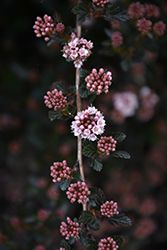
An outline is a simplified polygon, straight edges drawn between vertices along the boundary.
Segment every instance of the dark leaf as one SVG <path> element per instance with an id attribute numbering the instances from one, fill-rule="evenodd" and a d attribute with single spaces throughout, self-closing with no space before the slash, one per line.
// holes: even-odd
<path id="1" fill-rule="evenodd" d="M 83 69 L 81 68 L 80 72 L 80 76 L 81 78 L 85 78 L 89 73 L 89 71 L 85 69 Z"/>
<path id="2" fill-rule="evenodd" d="M 63 86 L 61 82 L 54 82 L 53 85 L 53 87 L 60 91 L 64 91 L 64 90 Z"/>
<path id="3" fill-rule="evenodd" d="M 64 191 L 68 188 L 70 184 L 70 180 L 63 180 L 65 181 L 61 181 L 59 184 L 60 189 L 63 191 Z"/>
<path id="4" fill-rule="evenodd" d="M 91 195 L 89 197 L 89 205 L 94 208 L 97 208 L 98 209 L 102 203 L 103 204 L 105 202 L 106 198 L 103 191 L 100 189 L 96 188 L 92 188 L 91 191 Z"/>
<path id="5" fill-rule="evenodd" d="M 112 157 L 113 156 L 117 158 L 130 159 L 131 157 L 129 153 L 125 151 L 114 151 L 116 152 L 112 153 Z"/>
<path id="6" fill-rule="evenodd" d="M 122 133 L 115 133 L 113 134 L 114 138 L 117 142 L 121 142 L 125 140 L 126 136 L 126 134 L 125 134 L 121 132 Z"/>
<path id="7" fill-rule="evenodd" d="M 103 164 L 99 161 L 96 159 L 92 159 L 91 163 L 91 167 L 98 172 L 100 172 L 102 170 L 103 166 Z"/>
<path id="8" fill-rule="evenodd" d="M 86 89 L 85 84 L 83 84 L 80 86 L 80 90 L 79 88 L 81 98 L 87 98 L 90 94 L 91 96 L 91 94 L 87 88 Z"/>
<path id="9" fill-rule="evenodd" d="M 85 21 L 85 19 L 88 15 L 88 12 L 84 4 L 82 2 L 80 3 L 73 8 L 72 11 L 76 16 L 77 14 L 78 21 L 81 22 Z"/>
<path id="10" fill-rule="evenodd" d="M 83 148 L 83 155 L 90 158 L 95 158 L 97 156 L 97 152 L 96 147 L 93 143 L 89 142 L 85 142 Z"/>
<path id="11" fill-rule="evenodd" d="M 132 223 L 131 219 L 127 216 L 123 214 L 120 214 L 116 215 L 109 219 L 109 222 L 112 224 L 123 226 L 131 226 L 132 224 Z"/>
<path id="12" fill-rule="evenodd" d="M 90 212 L 86 211 L 85 211 L 81 214 L 80 219 L 80 223 L 82 223 L 88 227 L 93 230 L 98 230 L 100 226 L 99 223 L 99 222 L 95 216 Z"/>
<path id="13" fill-rule="evenodd" d="M 50 121 L 53 121 L 57 119 L 62 120 L 67 120 L 72 117 L 71 116 L 71 115 L 67 113 L 63 113 L 60 111 L 49 111 L 48 114 Z"/>
<path id="14" fill-rule="evenodd" d="M 66 249 L 64 250 L 72 250 L 70 245 L 69 245 L 67 241 L 63 240 L 62 240 L 60 245 L 62 245 L 60 246 Z"/>

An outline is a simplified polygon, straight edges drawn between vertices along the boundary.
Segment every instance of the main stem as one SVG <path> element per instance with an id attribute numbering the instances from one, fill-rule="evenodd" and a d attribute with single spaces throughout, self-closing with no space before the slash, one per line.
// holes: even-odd
<path id="1" fill-rule="evenodd" d="M 81 178 L 82 181 L 85 181 L 84 171 L 82 155 L 82 141 L 81 137 L 78 136 L 77 143 L 77 156 L 79 167 Z M 81 100 L 79 91 L 80 81 L 80 68 L 76 68 L 76 77 L 75 81 L 76 87 L 76 100 L 77 108 L 77 112 L 81 111 Z M 76 27 L 77 37 L 80 38 L 81 34 L 81 26 L 78 21 L 77 19 L 76 23 Z M 83 211 L 86 211 L 86 204 L 83 204 Z"/>

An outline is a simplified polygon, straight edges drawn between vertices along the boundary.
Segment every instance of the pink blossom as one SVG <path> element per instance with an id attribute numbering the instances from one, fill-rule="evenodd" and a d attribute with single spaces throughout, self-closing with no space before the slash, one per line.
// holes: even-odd
<path id="1" fill-rule="evenodd" d="M 162 21 L 158 21 L 160 22 L 156 22 L 153 27 L 153 31 L 154 31 L 156 35 L 161 36 L 165 34 L 166 28 L 166 24 Z"/>
<path id="2" fill-rule="evenodd" d="M 79 238 L 79 234 L 81 229 L 79 223 L 72 220 L 68 217 L 67 218 L 67 222 L 61 222 L 60 228 L 60 232 L 63 237 L 65 237 L 66 240 L 69 240 L 71 237 L 77 239 Z"/>
<path id="3" fill-rule="evenodd" d="M 76 68 L 80 68 L 85 60 L 89 57 L 91 53 L 91 49 L 93 48 L 93 43 L 90 41 L 85 40 L 87 39 L 82 38 L 78 38 L 75 33 L 72 33 L 71 35 L 71 39 L 63 48 L 63 57 L 66 58 L 67 61 L 73 61 Z"/>
<path id="4" fill-rule="evenodd" d="M 66 193 L 67 194 L 67 198 L 69 199 L 71 203 L 73 203 L 77 201 L 77 202 L 82 204 L 86 204 L 88 200 L 88 196 L 90 195 L 90 192 L 86 183 L 82 181 L 78 181 L 78 182 L 70 184 Z"/>
<path id="5" fill-rule="evenodd" d="M 138 29 L 138 31 L 139 31 L 144 34 L 146 34 L 151 30 L 152 26 L 152 22 L 149 20 L 145 18 L 140 19 L 138 20 L 136 25 Z"/>
<path id="6" fill-rule="evenodd" d="M 71 126 L 73 132 L 75 136 L 79 136 L 84 139 L 88 139 L 89 140 L 94 141 L 97 139 L 97 135 L 99 135 L 103 133 L 104 131 L 105 123 L 104 116 L 100 113 L 102 112 L 98 111 L 95 107 L 88 107 L 87 109 L 77 113 Z"/>
<path id="7" fill-rule="evenodd" d="M 116 31 L 114 32 L 113 32 L 111 36 L 112 46 L 115 48 L 120 47 L 123 43 L 123 37 L 121 33 L 122 32 Z"/>
<path id="8" fill-rule="evenodd" d="M 56 26 L 56 32 L 61 33 L 63 33 L 65 28 L 64 24 L 62 23 L 57 23 Z"/>
<path id="9" fill-rule="evenodd" d="M 136 110 L 138 107 L 138 100 L 136 94 L 133 94 L 135 93 L 128 91 L 124 91 L 126 92 L 119 93 L 115 93 L 113 96 L 113 105 L 115 110 L 119 111 L 120 115 L 121 113 L 123 117 L 130 117 L 134 115 Z"/>
<path id="10" fill-rule="evenodd" d="M 144 5 L 146 14 L 147 17 L 156 17 L 156 18 L 160 16 L 160 11 L 159 7 L 153 4 L 146 4 Z"/>
<path id="11" fill-rule="evenodd" d="M 98 250 L 116 250 L 118 249 L 118 245 L 117 244 L 115 240 L 114 242 L 114 239 L 110 237 L 105 238 L 101 239 L 99 243 L 98 244 Z"/>
<path id="12" fill-rule="evenodd" d="M 102 7 L 103 8 L 108 2 L 109 4 L 109 0 L 92 0 L 93 3 L 98 7 Z"/>
<path id="13" fill-rule="evenodd" d="M 128 10 L 128 14 L 130 18 L 139 18 L 143 16 L 145 11 L 144 5 L 139 2 L 135 2 L 135 3 L 130 4 Z"/>
<path id="14" fill-rule="evenodd" d="M 136 238 L 141 239 L 149 237 L 152 233 L 153 234 L 157 227 L 157 226 L 153 220 L 149 218 L 143 218 L 145 219 L 141 219 L 137 225 L 134 231 L 134 234 Z"/>
<path id="15" fill-rule="evenodd" d="M 102 92 L 107 93 L 109 92 L 109 86 L 111 85 L 112 77 L 112 73 L 110 71 L 104 72 L 106 71 L 102 68 L 101 68 L 97 71 L 96 69 L 92 69 L 91 73 L 85 78 L 86 84 L 87 89 L 92 93 L 94 93 L 94 92 L 98 95 L 100 95 Z"/>
<path id="16" fill-rule="evenodd" d="M 112 136 L 102 136 L 99 140 L 97 144 L 97 147 L 99 154 L 110 155 L 110 153 L 115 151 L 116 150 L 116 146 L 117 142 Z"/>
<path id="17" fill-rule="evenodd" d="M 36 250 L 46 250 L 45 246 L 41 244 L 40 244 L 36 246 L 35 249 Z"/>
<path id="18" fill-rule="evenodd" d="M 141 102 L 141 103 L 143 107 L 151 109 L 154 108 L 157 103 L 158 103 L 159 99 L 159 98 L 155 92 L 154 94 L 154 90 L 153 92 L 149 87 L 145 86 L 141 88 L 139 95 Z"/>
<path id="19" fill-rule="evenodd" d="M 38 220 L 43 221 L 47 220 L 48 216 L 49 216 L 49 212 L 48 211 L 44 209 L 40 209 L 37 214 L 37 216 Z"/>
<path id="20" fill-rule="evenodd" d="M 72 170 L 70 167 L 69 168 L 65 159 L 63 162 L 54 162 L 50 169 L 51 169 L 51 175 L 53 178 L 53 182 L 59 182 L 63 180 L 66 180 L 71 178 Z"/>
<path id="21" fill-rule="evenodd" d="M 58 91 L 56 88 L 52 90 L 47 92 L 47 93 L 44 97 L 44 102 L 47 108 L 48 107 L 50 109 L 55 109 L 53 110 L 61 109 L 65 109 L 67 105 L 67 99 L 62 93 L 62 91 Z"/>
<path id="22" fill-rule="evenodd" d="M 101 205 L 100 211 L 102 215 L 109 218 L 115 215 L 119 214 L 118 207 L 118 206 L 117 202 L 111 201 L 107 201 Z"/>
<path id="23" fill-rule="evenodd" d="M 51 16 L 48 16 L 46 13 L 43 18 L 43 20 L 41 17 L 37 17 L 35 23 L 35 25 L 33 27 L 35 33 L 37 37 L 44 37 L 45 42 L 46 41 L 49 41 L 50 37 L 53 36 L 56 31 L 56 25 L 53 20 Z"/>

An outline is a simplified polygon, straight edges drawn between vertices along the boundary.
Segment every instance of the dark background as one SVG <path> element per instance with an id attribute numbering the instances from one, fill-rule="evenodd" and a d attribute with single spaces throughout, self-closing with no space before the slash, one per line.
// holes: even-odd
<path id="1" fill-rule="evenodd" d="M 46 13 L 52 15 L 59 13 L 65 25 L 75 26 L 75 17 L 70 13 L 71 5 L 70 1 L 45 1 L 31 0 L 23 1 L 2 0 L 0 11 L 1 34 L 0 47 L 1 52 L 0 105 L 0 200 L 1 204 L 0 209 L 1 218 L 0 225 L 0 249 L 5 250 L 9 249 L 23 250 L 36 249 L 40 244 L 47 249 L 54 249 L 58 247 L 59 237 L 58 227 L 60 222 L 67 215 L 78 215 L 78 207 L 69 205 L 64 194 L 52 184 L 50 176 L 50 166 L 52 162 L 67 159 L 71 165 L 75 162 L 76 142 L 70 131 L 70 123 L 60 121 L 51 123 L 48 118 L 47 111 L 43 103 L 43 96 L 54 81 L 62 80 L 65 86 L 74 85 L 74 70 L 71 63 L 68 63 L 63 59 L 58 45 L 47 47 L 44 41 L 36 38 L 32 29 L 36 16 L 42 16 Z M 130 67 L 126 71 L 121 68 L 121 62 L 126 59 L 112 51 L 110 56 L 104 55 L 102 41 L 109 39 L 105 33 L 105 29 L 110 27 L 108 22 L 99 19 L 89 26 L 85 26 L 85 35 L 95 43 L 94 53 L 86 64 L 87 68 L 106 66 L 112 69 L 114 74 L 113 89 L 138 88 L 138 75 L 133 71 L 137 63 L 143 66 L 145 70 L 140 73 L 144 82 L 158 94 L 159 101 L 153 117 L 148 122 L 143 122 L 135 117 L 126 120 L 120 124 L 114 123 L 111 119 L 111 125 L 107 130 L 122 131 L 128 136 L 121 148 L 129 151 L 132 157 L 129 161 L 112 159 L 106 163 L 103 173 L 98 174 L 86 167 L 86 176 L 93 183 L 103 188 L 109 198 L 113 197 L 119 203 L 121 208 L 133 219 L 133 225 L 131 229 L 120 230 L 125 236 L 124 250 L 166 249 L 167 221 L 166 211 L 167 207 L 167 186 L 166 182 L 167 162 L 166 154 L 167 150 L 167 122 L 166 117 L 167 113 L 166 68 L 167 59 L 166 44 L 167 40 L 166 35 L 161 39 L 153 41 L 154 46 L 151 50 L 156 55 L 156 59 L 147 63 L 140 57 L 130 59 Z M 97 98 L 96 105 L 107 113 L 111 107 L 111 95 Z M 163 19 L 166 19 L 167 7 L 165 1 L 147 1 L 156 3 L 161 7 Z M 141 45 L 140 50 L 147 51 L 149 46 L 147 42 Z M 104 232 L 98 232 L 96 236 L 101 237 Z M 107 225 L 103 225 L 103 231 L 108 230 Z M 128 7 L 128 1 L 123 1 Z"/>

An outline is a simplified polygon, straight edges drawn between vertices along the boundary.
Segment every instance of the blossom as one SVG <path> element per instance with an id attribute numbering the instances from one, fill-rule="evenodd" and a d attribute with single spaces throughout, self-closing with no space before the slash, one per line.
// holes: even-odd
<path id="1" fill-rule="evenodd" d="M 152 22 L 149 20 L 145 18 L 140 19 L 138 20 L 136 25 L 138 29 L 138 31 L 139 31 L 144 34 L 146 34 L 151 30 L 152 26 Z"/>
<path id="2" fill-rule="evenodd" d="M 98 250 L 116 250 L 118 249 L 118 245 L 117 244 L 115 240 L 114 242 L 114 239 L 110 237 L 105 238 L 101 239 L 99 243 L 98 244 Z"/>
<path id="3" fill-rule="evenodd" d="M 98 111 L 95 107 L 88 107 L 87 109 L 77 113 L 71 126 L 73 132 L 75 136 L 79 136 L 84 139 L 87 139 L 91 141 L 95 141 L 97 139 L 97 135 L 99 135 L 103 133 L 104 131 L 105 123 L 104 116 L 100 113 L 102 112 Z"/>
<path id="4" fill-rule="evenodd" d="M 118 210 L 118 206 L 117 202 L 111 201 L 107 201 L 101 205 L 100 210 L 101 214 L 104 216 L 109 218 L 113 216 L 114 215 L 115 215 L 119 214 Z"/>
<path id="5" fill-rule="evenodd" d="M 67 217 L 66 222 L 61 222 L 60 228 L 60 232 L 63 237 L 65 237 L 66 240 L 68 240 L 72 237 L 76 239 L 80 238 L 79 237 L 79 234 L 81 229 L 79 223 L 72 220 L 70 219 L 72 218 Z"/>
<path id="6" fill-rule="evenodd" d="M 153 27 L 153 31 L 154 31 L 156 35 L 161 36 L 165 34 L 166 28 L 166 24 L 162 21 L 158 21 L 160 22 L 156 22 Z"/>
<path id="7" fill-rule="evenodd" d="M 108 93 L 109 89 L 109 87 L 111 84 L 112 77 L 112 73 L 110 71 L 104 72 L 106 71 L 102 68 L 101 68 L 97 71 L 96 69 L 92 69 L 91 73 L 85 78 L 86 84 L 87 89 L 92 93 L 94 93 L 94 92 L 98 95 L 100 95 L 102 92 L 107 93 Z"/>
<path id="8" fill-rule="evenodd" d="M 115 48 L 120 47 L 123 43 L 123 37 L 121 33 L 122 32 L 116 31 L 114 32 L 113 32 L 111 36 L 112 46 Z"/>
<path id="9" fill-rule="evenodd" d="M 113 105 L 115 110 L 118 111 L 119 111 L 120 114 L 125 117 L 129 117 L 134 115 L 135 111 L 138 107 L 138 100 L 136 94 L 133 94 L 135 93 L 128 91 L 124 91 L 126 92 L 119 93 L 115 93 L 113 96 Z"/>
<path id="10" fill-rule="evenodd" d="M 139 95 L 141 102 L 142 106 L 146 107 L 144 108 L 148 108 L 150 109 L 154 108 L 157 103 L 159 99 L 159 98 L 156 93 L 153 92 L 149 87 L 145 86 L 141 88 Z"/>
<path id="11" fill-rule="evenodd" d="M 88 196 L 90 195 L 90 192 L 86 183 L 82 181 L 78 181 L 78 182 L 70 184 L 66 193 L 67 194 L 67 198 L 69 199 L 71 203 L 74 203 L 76 200 L 78 203 L 85 204 L 86 204 L 88 200 Z"/>
<path id="12" fill-rule="evenodd" d="M 135 2 L 135 3 L 130 4 L 128 10 L 128 14 L 130 18 L 139 18 L 143 16 L 145 11 L 144 5 L 139 2 Z"/>
<path id="13" fill-rule="evenodd" d="M 144 5 L 145 9 L 145 13 L 147 17 L 156 17 L 156 18 L 160 16 L 160 11 L 159 7 L 153 4 L 148 4 L 148 3 Z"/>
<path id="14" fill-rule="evenodd" d="M 66 58 L 67 61 L 73 61 L 76 68 L 80 68 L 85 60 L 89 57 L 91 53 L 91 49 L 93 48 L 93 44 L 92 42 L 87 40 L 83 38 L 78 38 L 75 33 L 72 33 L 71 35 L 71 39 L 63 48 L 63 57 Z"/>
<path id="15" fill-rule="evenodd" d="M 65 159 L 63 162 L 54 162 L 52 166 L 50 167 L 51 173 L 52 178 L 53 176 L 53 182 L 59 182 L 63 180 L 66 180 L 71 178 L 72 170 L 70 167 L 69 168 Z"/>
<path id="16" fill-rule="evenodd" d="M 92 0 L 92 1 L 96 6 L 101 7 L 103 8 L 108 2 L 109 4 L 109 0 Z"/>
<path id="17" fill-rule="evenodd" d="M 56 32 L 61 33 L 64 31 L 64 24 L 60 23 L 58 23 L 56 24 L 51 16 L 48 16 L 46 13 L 42 18 L 38 16 L 36 19 L 34 26 L 33 25 L 34 32 L 38 38 L 43 37 L 46 42 L 48 42 L 50 39 Z"/>
<path id="18" fill-rule="evenodd" d="M 44 97 L 44 102 L 47 108 L 48 107 L 50 109 L 55 109 L 53 110 L 62 109 L 66 108 L 67 104 L 67 99 L 62 93 L 62 91 L 58 91 L 56 88 L 52 90 L 47 92 L 47 93 Z"/>
<path id="19" fill-rule="evenodd" d="M 106 155 L 110 155 L 111 151 L 114 152 L 116 148 L 117 141 L 115 140 L 114 139 L 112 136 L 102 136 L 99 140 L 97 144 L 97 148 L 99 153 L 102 154 Z"/>

